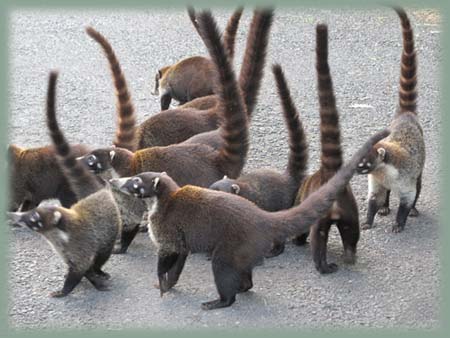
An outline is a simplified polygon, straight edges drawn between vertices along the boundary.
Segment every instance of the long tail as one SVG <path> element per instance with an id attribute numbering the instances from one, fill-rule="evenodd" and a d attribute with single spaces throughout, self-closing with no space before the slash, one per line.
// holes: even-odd
<path id="1" fill-rule="evenodd" d="M 318 83 L 318 91 L 320 111 L 321 151 L 321 169 L 322 182 L 328 180 L 341 167 L 343 162 L 340 135 L 339 119 L 330 71 L 328 61 L 328 31 L 327 26 L 323 24 L 319 24 L 316 28 L 316 67 Z"/>
<path id="2" fill-rule="evenodd" d="M 220 39 L 220 34 L 214 19 L 209 11 L 204 11 L 198 16 L 202 38 L 209 52 L 217 71 L 219 78 L 218 94 L 220 98 L 224 121 L 220 130 L 224 143 L 220 149 L 219 162 L 222 168 L 230 168 L 227 172 L 230 177 L 235 178 L 239 175 L 245 163 L 246 157 L 248 150 L 248 127 L 246 110 L 236 79 L 232 66 L 226 52 Z"/>
<path id="3" fill-rule="evenodd" d="M 196 17 L 196 13 L 194 7 L 190 6 L 187 7 L 188 15 L 194 27 L 199 35 L 201 36 L 201 34 L 198 22 Z"/>
<path id="4" fill-rule="evenodd" d="M 412 28 L 406 12 L 402 8 L 396 7 L 394 9 L 400 18 L 401 22 L 403 39 L 403 49 L 401 57 L 401 69 L 399 89 L 399 109 L 398 113 L 409 112 L 416 113 L 417 101 L 417 92 L 416 88 L 417 82 L 417 67 L 416 52 L 414 46 L 414 36 Z"/>
<path id="5" fill-rule="evenodd" d="M 56 85 L 58 73 L 56 72 L 51 72 L 49 78 L 47 97 L 47 124 L 50 136 L 55 147 L 64 173 L 70 184 L 71 188 L 75 193 L 78 199 L 79 200 L 103 188 L 103 186 L 97 181 L 96 177 L 89 172 L 84 166 L 77 161 L 75 156 L 72 151 L 70 146 L 59 127 L 56 117 L 55 105 Z"/>
<path id="6" fill-rule="evenodd" d="M 265 9 L 263 10 L 255 10 L 247 40 L 244 58 L 241 68 L 239 79 L 239 83 L 243 94 L 248 115 L 250 120 L 257 101 L 257 98 L 263 75 L 270 29 L 273 19 L 273 9 Z"/>
<path id="7" fill-rule="evenodd" d="M 353 156 L 348 163 L 341 167 L 336 174 L 329 179 L 327 183 L 323 185 L 317 190 L 308 196 L 300 205 L 290 209 L 274 213 L 275 219 L 278 220 L 278 225 L 274 225 L 275 232 L 284 237 L 288 237 L 300 233 L 307 232 L 310 226 L 315 223 L 327 213 L 338 196 L 349 182 L 356 171 L 358 165 L 361 161 L 369 152 L 376 143 L 389 135 L 389 130 L 384 130 L 372 136 Z"/>
<path id="8" fill-rule="evenodd" d="M 276 81 L 278 93 L 281 103 L 286 124 L 288 128 L 289 138 L 289 144 L 290 150 L 287 168 L 290 177 L 294 178 L 297 182 L 301 182 L 304 178 L 306 174 L 308 155 L 308 147 L 303 126 L 299 118 L 299 115 L 291 96 L 289 88 L 285 78 L 284 73 L 280 65 L 276 64 L 271 67 Z"/>
<path id="9" fill-rule="evenodd" d="M 229 19 L 226 27 L 224 32 L 223 39 L 224 46 L 231 61 L 234 57 L 235 47 L 235 40 L 237 31 L 239 24 L 240 19 L 243 11 L 243 7 L 238 7 L 233 13 Z"/>
<path id="10" fill-rule="evenodd" d="M 113 78 L 116 91 L 117 103 L 116 108 L 118 116 L 118 125 L 113 144 L 118 147 L 124 148 L 134 152 L 136 147 L 135 138 L 136 124 L 136 120 L 134 112 L 134 108 L 124 75 L 122 71 L 118 60 L 111 46 L 104 36 L 91 27 L 87 27 L 86 30 L 87 34 L 97 42 L 102 48 L 108 60 Z"/>

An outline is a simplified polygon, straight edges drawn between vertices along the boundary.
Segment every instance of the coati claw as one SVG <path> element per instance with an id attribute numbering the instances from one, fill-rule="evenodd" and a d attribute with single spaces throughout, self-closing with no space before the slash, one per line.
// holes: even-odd
<path id="1" fill-rule="evenodd" d="M 373 225 L 368 223 L 365 223 L 361 225 L 361 229 L 363 230 L 367 230 L 373 228 Z"/>
<path id="2" fill-rule="evenodd" d="M 411 217 L 418 217 L 419 215 L 419 213 L 417 209 L 416 208 L 412 208 L 410 211 L 408 216 Z"/>
<path id="3" fill-rule="evenodd" d="M 53 298 L 59 298 L 64 297 L 68 294 L 65 294 L 62 290 L 59 290 L 57 291 L 52 292 L 48 295 Z"/>
<path id="4" fill-rule="evenodd" d="M 399 233 L 403 231 L 404 230 L 404 226 L 396 225 L 395 224 L 392 228 L 392 232 L 395 233 Z"/>
<path id="5" fill-rule="evenodd" d="M 389 214 L 390 212 L 390 208 L 388 207 L 383 207 L 379 209 L 378 214 L 378 215 L 383 216 L 385 216 Z"/>

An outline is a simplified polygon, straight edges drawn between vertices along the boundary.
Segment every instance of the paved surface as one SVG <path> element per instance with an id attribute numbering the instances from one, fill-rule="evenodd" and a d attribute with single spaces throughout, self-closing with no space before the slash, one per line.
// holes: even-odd
<path id="1" fill-rule="evenodd" d="M 47 295 L 62 285 L 65 267 L 43 238 L 22 229 L 11 230 L 10 296 L 9 317 L 13 328 L 91 327 L 113 328 L 132 327 L 302 327 L 377 327 L 434 328 L 439 325 L 440 276 L 438 215 L 439 211 L 440 166 L 439 65 L 441 57 L 439 16 L 433 11 L 409 11 L 414 26 L 419 58 L 419 108 L 427 145 L 427 160 L 422 197 L 417 206 L 422 213 L 419 218 L 409 220 L 405 231 L 400 234 L 389 233 L 395 215 L 376 219 L 376 228 L 362 232 L 356 265 L 347 267 L 341 259 L 342 247 L 334 227 L 329 244 L 329 261 L 339 263 L 339 271 L 329 276 L 320 276 L 313 266 L 309 245 L 300 249 L 289 244 L 284 255 L 269 260 L 255 270 L 253 291 L 237 296 L 237 302 L 230 308 L 206 312 L 200 309 L 200 302 L 217 297 L 210 265 L 203 255 L 193 255 L 189 258 L 178 285 L 161 299 L 153 284 L 156 279 L 155 249 L 145 234 L 139 234 L 126 255 L 114 255 L 104 268 L 111 273 L 113 285 L 111 292 L 98 292 L 84 280 L 69 297 L 51 300 Z M 186 56 L 205 53 L 204 47 L 192 28 L 185 11 L 70 11 L 16 11 L 11 14 L 10 69 L 11 141 L 24 146 L 38 146 L 49 142 L 44 123 L 44 105 L 48 71 L 57 67 L 61 73 L 58 85 L 58 115 L 66 135 L 74 142 L 84 142 L 94 145 L 110 145 L 115 127 L 114 93 L 107 65 L 98 45 L 88 38 L 82 27 L 90 24 L 108 37 L 121 61 L 141 121 L 158 111 L 158 100 L 149 94 L 156 68 Z M 272 33 L 265 78 L 251 130 L 252 136 L 247 170 L 262 166 L 284 168 L 287 155 L 286 135 L 269 65 L 275 61 L 283 65 L 307 130 L 310 146 L 310 170 L 318 168 L 318 117 L 314 63 L 315 24 L 322 21 L 329 24 L 331 68 L 341 117 L 343 141 L 346 156 L 350 156 L 366 137 L 389 123 L 396 105 L 401 39 L 399 20 L 391 9 L 340 11 L 311 10 L 277 11 Z M 352 182 L 363 220 L 366 210 L 365 202 L 367 185 L 365 177 L 355 177 Z M 246 9 L 238 36 L 236 61 L 240 62 L 251 12 Z M 218 18 L 223 28 L 230 11 L 219 11 Z"/>

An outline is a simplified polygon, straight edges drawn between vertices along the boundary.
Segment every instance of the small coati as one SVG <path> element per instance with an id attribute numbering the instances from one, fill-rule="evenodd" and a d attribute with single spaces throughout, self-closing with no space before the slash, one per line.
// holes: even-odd
<path id="1" fill-rule="evenodd" d="M 417 104 L 417 68 L 416 53 L 414 47 L 414 39 L 412 27 L 405 11 L 400 8 L 394 8 L 401 20 L 403 40 L 403 49 L 401 57 L 401 66 L 399 90 L 399 106 L 395 118 L 390 124 L 391 134 L 376 144 L 369 155 L 362 160 L 358 167 L 358 171 L 363 174 L 368 174 L 368 204 L 367 219 L 362 228 L 367 229 L 372 227 L 376 213 L 380 210 L 381 215 L 389 214 L 389 195 L 391 190 L 399 194 L 400 203 L 396 217 L 396 223 L 392 228 L 392 232 L 400 232 L 404 229 L 408 215 L 413 217 L 418 215 L 416 204 L 420 194 L 422 181 L 422 175 L 425 159 L 425 146 L 422 129 L 418 120 L 416 108 Z"/>
<path id="2" fill-rule="evenodd" d="M 161 111 L 165 110 L 169 108 L 172 98 L 183 104 L 197 98 L 211 95 L 215 93 L 214 85 L 217 80 L 217 75 L 212 61 L 208 58 L 201 56 L 193 56 L 182 60 L 173 65 L 162 67 L 155 76 L 155 87 L 152 95 L 159 95 L 161 104 Z M 234 51 L 235 38 L 240 18 L 242 14 L 243 8 L 238 8 L 230 18 L 226 28 L 223 40 L 226 49 L 230 58 L 233 59 Z M 193 8 L 189 6 L 188 13 L 190 18 L 195 28 L 198 29 L 195 17 L 195 12 Z"/>
<path id="3" fill-rule="evenodd" d="M 232 193 L 241 196 L 253 202 L 262 209 L 268 211 L 277 211 L 290 208 L 294 203 L 295 198 L 300 185 L 305 176 L 308 152 L 305 134 L 296 108 L 292 100 L 288 86 L 286 82 L 284 74 L 280 65 L 274 65 L 272 68 L 276 81 L 278 93 L 281 101 L 285 122 L 288 128 L 290 153 L 287 167 L 285 171 L 281 173 L 275 170 L 269 169 L 259 169 L 242 175 L 236 179 L 232 179 L 225 177 L 211 185 L 209 189 Z M 284 243 L 275 243 L 274 248 L 271 252 L 271 256 L 280 255 L 284 250 Z"/>
<path id="4" fill-rule="evenodd" d="M 321 151 L 321 166 L 316 172 L 305 179 L 299 190 L 295 201 L 295 205 L 303 203 L 311 194 L 327 182 L 341 167 L 343 162 L 340 138 L 339 118 L 334 94 L 333 85 L 328 62 L 328 30 L 326 25 L 320 23 L 316 28 L 316 64 L 320 113 Z M 359 238 L 359 228 L 358 207 L 350 186 L 348 184 L 338 196 L 329 212 L 324 214 L 322 218 L 312 226 L 309 232 L 311 239 L 311 248 L 316 269 L 322 274 L 331 273 L 337 270 L 337 264 L 327 262 L 327 248 L 328 236 L 332 223 L 337 225 L 344 247 L 344 259 L 346 263 L 353 264 L 356 258 L 357 245 Z M 293 242 L 298 245 L 305 244 L 308 232 L 302 234 L 298 233 Z"/>
<path id="5" fill-rule="evenodd" d="M 8 146 L 8 162 L 10 173 L 10 196 L 9 211 L 28 211 L 38 206 L 43 200 L 57 198 L 64 207 L 69 207 L 76 202 L 76 198 L 56 161 L 56 155 L 54 147 L 50 145 L 36 148 L 23 148 L 12 144 Z M 75 156 L 81 156 L 89 152 L 89 148 L 84 145 L 78 144 L 72 146 L 72 150 Z"/>
<path id="6" fill-rule="evenodd" d="M 62 207 L 39 207 L 28 212 L 10 213 L 10 216 L 15 223 L 26 226 L 44 236 L 55 250 L 59 253 L 68 266 L 68 272 L 62 289 L 50 294 L 54 297 L 62 297 L 67 295 L 76 287 L 84 276 L 99 290 L 107 290 L 109 275 L 101 269 L 110 256 L 117 235 L 121 225 L 119 211 L 109 188 L 105 188 L 92 174 L 77 162 L 71 147 L 60 130 L 56 119 L 55 104 L 55 91 L 57 76 L 57 72 L 51 72 L 49 79 L 47 102 L 47 120 L 48 128 L 58 156 L 58 160 L 68 181 L 78 200 L 70 209 Z"/>
<path id="7" fill-rule="evenodd" d="M 193 186 L 180 187 L 167 173 L 146 172 L 133 177 L 114 179 L 109 182 L 123 191 L 145 200 L 149 209 L 150 236 L 158 248 L 158 256 L 157 271 L 161 296 L 176 284 L 184 266 L 188 254 L 198 252 L 212 252 L 212 266 L 215 282 L 220 298 L 203 304 L 202 309 L 212 309 L 226 307 L 234 303 L 237 293 L 247 291 L 253 287 L 252 274 L 253 267 L 270 251 L 273 241 L 282 241 L 287 237 L 306 230 L 326 213 L 352 177 L 358 164 L 376 142 L 387 135 L 387 130 L 372 136 L 352 158 L 347 165 L 343 166 L 328 182 L 304 200 L 302 204 L 291 209 L 275 212 L 267 212 L 257 207 L 254 203 L 236 195 Z M 210 13 L 206 12 L 199 14 L 199 23 L 205 40 L 221 41 L 217 27 Z"/>
<path id="8" fill-rule="evenodd" d="M 139 125 L 136 132 L 136 136 L 135 140 L 137 149 L 142 149 L 154 146 L 163 146 L 180 143 L 195 135 L 217 129 L 220 125 L 221 121 L 221 115 L 220 98 L 216 95 L 210 95 L 210 96 L 199 98 L 186 104 L 181 107 L 164 111 L 152 116 Z M 263 39 L 259 37 L 260 33 L 264 34 L 266 30 L 261 28 L 261 32 L 257 31 L 249 33 L 245 54 L 240 73 L 239 84 L 243 91 L 244 98 L 247 105 L 247 113 L 251 114 L 255 106 L 258 92 L 263 74 L 267 41 L 268 38 Z M 112 49 L 109 43 L 100 33 L 92 34 L 88 33 L 95 41 L 99 43 L 110 62 L 112 59 L 109 55 Z M 257 38 L 251 38 L 256 35 Z M 114 66 L 110 64 L 111 69 Z M 95 32 L 91 27 L 91 31 Z"/>
<path id="9" fill-rule="evenodd" d="M 97 173 L 113 170 L 115 175 L 122 176 L 132 176 L 145 171 L 167 172 L 180 186 L 191 184 L 206 187 L 226 175 L 232 178 L 238 177 L 244 165 L 248 148 L 248 128 L 246 107 L 228 57 L 219 38 L 218 40 L 204 40 L 220 77 L 219 95 L 221 102 L 220 106 L 223 117 L 223 125 L 220 129 L 220 137 L 224 140 L 218 150 L 205 144 L 179 144 L 163 147 L 151 147 L 134 152 L 121 148 L 108 148 L 98 149 L 80 159 L 93 171 Z M 272 10 L 255 11 L 251 26 L 250 34 L 259 34 L 249 37 L 251 47 L 262 45 L 257 42 L 261 39 L 266 39 L 271 26 L 273 14 Z M 265 50 L 258 53 L 264 54 Z"/>

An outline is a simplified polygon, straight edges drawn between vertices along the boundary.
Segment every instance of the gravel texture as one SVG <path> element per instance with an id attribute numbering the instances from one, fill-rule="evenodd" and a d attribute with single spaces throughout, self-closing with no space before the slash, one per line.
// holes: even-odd
<path id="1" fill-rule="evenodd" d="M 162 298 L 153 286 L 156 279 L 156 260 L 155 249 L 146 234 L 139 234 L 126 255 L 114 255 L 104 268 L 112 275 L 112 291 L 98 293 L 86 279 L 65 299 L 52 299 L 47 295 L 62 285 L 65 266 L 42 237 L 23 229 L 10 229 L 9 321 L 12 328 L 55 328 L 94 327 L 115 329 L 127 327 L 150 328 L 222 327 L 325 328 L 439 328 L 440 278 L 439 244 L 440 136 L 439 67 L 442 54 L 440 43 L 441 30 L 438 12 L 432 10 L 408 10 L 414 27 L 419 61 L 419 109 L 427 146 L 427 157 L 421 198 L 418 204 L 421 217 L 409 220 L 404 233 L 392 234 L 390 229 L 395 213 L 383 218 L 376 217 L 376 228 L 362 232 L 356 265 L 344 265 L 342 258 L 342 246 L 336 229 L 332 228 L 329 244 L 329 261 L 339 264 L 339 271 L 323 277 L 313 267 L 309 245 L 301 248 L 288 244 L 284 255 L 265 261 L 264 265 L 255 269 L 252 292 L 238 295 L 236 303 L 228 309 L 201 311 L 199 303 L 217 297 L 210 265 L 203 255 L 190 255 L 177 287 Z M 163 11 L 146 9 L 137 11 L 85 11 L 16 10 L 10 15 L 10 141 L 23 146 L 39 146 L 49 142 L 45 125 L 45 94 L 49 69 L 61 70 L 58 85 L 58 117 L 69 140 L 94 145 L 109 145 L 112 141 L 116 122 L 114 91 L 106 61 L 98 45 L 85 34 L 84 27 L 91 24 L 108 38 L 120 59 L 135 104 L 139 122 L 158 112 L 159 102 L 150 93 L 155 71 L 160 67 L 190 55 L 205 54 L 205 49 L 192 27 L 184 10 Z M 319 10 L 298 8 L 294 10 L 277 10 L 272 32 L 264 81 L 251 128 L 251 146 L 246 170 L 267 166 L 284 170 L 287 158 L 286 134 L 270 68 L 271 63 L 278 62 L 283 66 L 307 131 L 310 148 L 310 172 L 319 166 L 319 142 L 315 63 L 315 23 L 329 23 L 330 62 L 340 115 L 345 156 L 349 157 L 368 136 L 389 124 L 396 106 L 401 44 L 400 24 L 396 14 L 390 9 L 355 10 Z M 251 15 L 250 9 L 245 10 L 237 37 L 236 68 L 239 69 Z M 367 178 L 359 176 L 351 180 L 363 221 L 366 210 Z M 230 10 L 215 11 L 221 27 L 225 25 Z"/>

